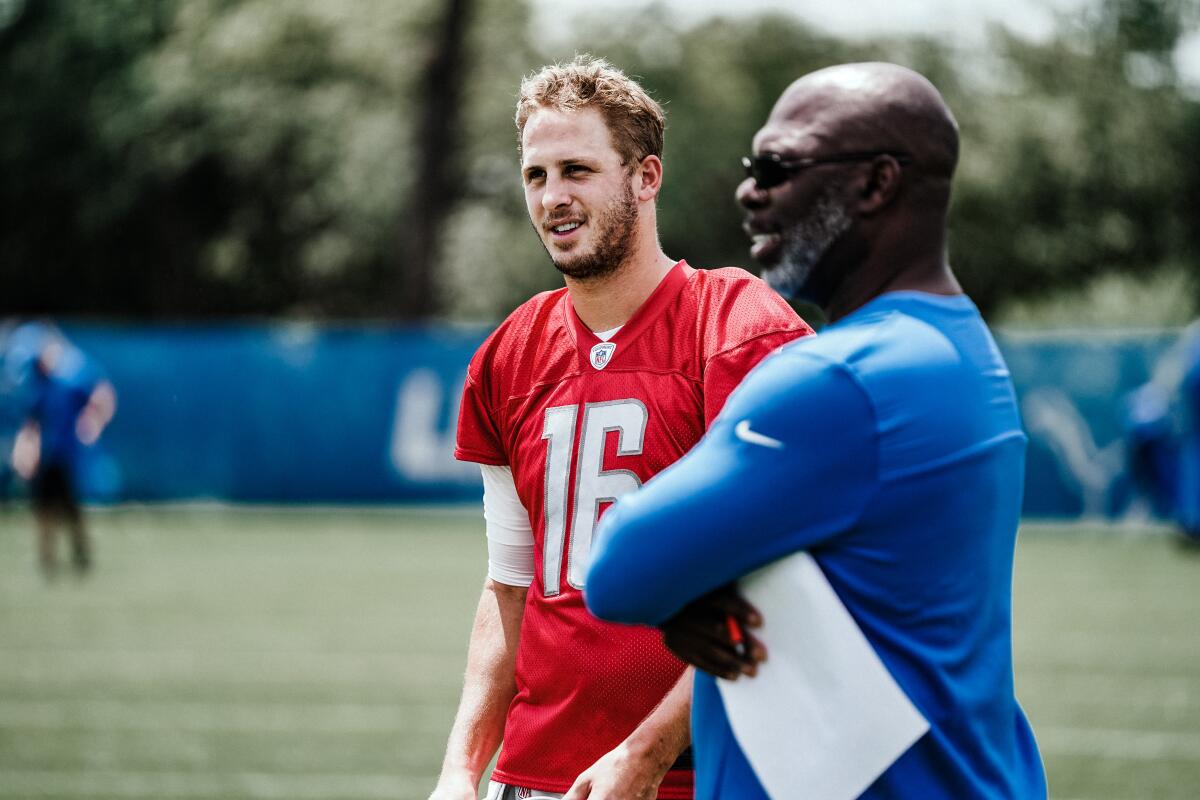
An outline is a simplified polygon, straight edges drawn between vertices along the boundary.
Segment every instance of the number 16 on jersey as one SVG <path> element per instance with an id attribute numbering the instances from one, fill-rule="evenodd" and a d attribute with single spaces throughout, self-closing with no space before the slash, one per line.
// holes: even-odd
<path id="1" fill-rule="evenodd" d="M 544 498 L 545 535 L 543 545 L 543 576 L 544 596 L 551 597 L 560 594 L 563 553 L 570 518 L 570 542 L 567 563 L 567 583 L 574 588 L 582 591 L 589 562 L 590 548 L 600 506 L 640 487 L 641 481 L 634 472 L 627 470 L 603 470 L 606 437 L 611 430 L 617 432 L 617 456 L 641 455 L 648 418 L 647 407 L 637 399 L 584 403 L 577 453 L 574 448 L 579 406 L 571 405 L 546 408 L 542 438 L 547 441 Z M 574 493 L 569 491 L 574 456 Z M 574 500 L 568 516 L 568 498 Z"/>

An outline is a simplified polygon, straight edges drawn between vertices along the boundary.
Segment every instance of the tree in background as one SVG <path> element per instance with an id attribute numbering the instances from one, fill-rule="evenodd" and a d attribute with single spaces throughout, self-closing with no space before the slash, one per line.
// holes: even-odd
<path id="1" fill-rule="evenodd" d="M 99 254 L 125 247 L 139 227 L 147 237 L 159 236 L 159 231 L 143 229 L 145 209 L 154 205 L 151 195 L 170 204 L 157 187 L 137 186 L 127 179 L 131 140 L 106 140 L 99 132 L 100 123 L 140 106 L 145 95 L 135 70 L 138 60 L 168 39 L 173 2 L 115 2 L 86 6 L 64 0 L 10 1 L 5 6 L 0 36 L 0 284 L 4 286 L 1 301 L 6 311 L 49 311 L 77 313 L 110 308 L 107 296 L 113 283 L 131 283 L 137 278 L 120 268 L 130 264 L 107 260 Z M 203 234 L 213 231 L 202 209 L 190 209 L 191 224 Z M 185 177 L 202 184 L 206 177 L 202 168 Z"/>
<path id="2" fill-rule="evenodd" d="M 459 197 L 454 166 L 464 72 L 463 37 L 472 1 L 395 3 L 390 0 L 362 0 L 349 7 L 312 0 L 173 0 L 87 4 L 56 0 L 20 0 L 0 33 L 0 89 L 3 93 L 0 176 L 6 211 L 0 226 L 0 276 L 5 286 L 0 313 L 93 313 L 138 317 L 268 315 L 417 317 L 437 309 L 428 287 L 437 257 L 437 234 Z"/>
<path id="3" fill-rule="evenodd" d="M 732 190 L 741 177 L 738 161 L 780 90 L 797 75 L 839 60 L 884 59 L 908 64 L 934 79 L 963 125 L 963 156 L 951 218 L 951 259 L 984 312 L 1084 284 L 1097 276 L 1200 271 L 1200 229 L 1193 223 L 1200 192 L 1200 108 L 1194 88 L 1182 85 L 1171 54 L 1199 20 L 1196 0 L 1104 0 L 1062 21 L 1053 39 L 1031 43 L 997 27 L 983 49 L 915 36 L 851 42 L 824 35 L 788 15 L 735 16 L 682 27 L 658 4 L 618 15 L 598 12 L 550 44 L 522 0 L 358 0 L 353 4 L 262 0 L 0 0 L 0 313 L 98 314 L 142 319 L 247 316 L 495 319 L 533 292 L 560 284 L 528 225 L 518 178 L 513 108 L 519 77 L 542 64 L 590 50 L 638 76 L 667 109 L 666 179 L 659 226 L 667 251 L 704 267 L 748 262 Z"/>
<path id="4" fill-rule="evenodd" d="M 1061 28 L 1051 41 L 1034 44 L 997 29 L 991 67 L 1001 80 L 967 106 L 970 110 L 964 129 L 964 163 L 951 216 L 951 248 L 960 277 L 984 309 L 991 310 L 1011 299 L 1037 296 L 1080 285 L 1097 276 L 1120 271 L 1143 276 L 1159 268 L 1182 267 L 1200 277 L 1194 219 L 1200 180 L 1193 155 L 1200 150 L 1194 123 L 1199 106 L 1182 88 L 1171 57 L 1183 26 L 1184 6 L 1171 0 L 1106 0 L 1097 8 Z"/>
<path id="5" fill-rule="evenodd" d="M 425 39 L 430 44 L 427 62 L 422 69 L 422 87 L 418 97 L 418 122 L 414 153 L 416 180 L 400 213 L 398 257 L 387 272 L 401 279 L 390 283 L 399 286 L 399 291 L 390 294 L 400 315 L 418 319 L 434 310 L 436 272 L 441 252 L 441 231 L 457 205 L 462 178 L 459 154 L 464 137 L 461 132 L 463 86 L 467 69 L 466 29 L 475 0 L 447 0 L 434 29 Z"/>
<path id="6" fill-rule="evenodd" d="M 626 63 L 668 102 L 667 173 L 659 225 L 668 251 L 713 263 L 745 264 L 748 259 L 730 189 L 740 177 L 737 161 L 780 90 L 797 75 L 839 61 L 881 59 L 908 65 L 931 78 L 953 107 L 962 128 L 963 152 L 951 216 L 951 257 L 964 284 L 986 314 L 1007 302 L 1073 287 L 1113 271 L 1137 274 L 1182 265 L 1200 276 L 1194 220 L 1200 177 L 1195 123 L 1200 105 L 1181 88 L 1171 56 L 1195 4 L 1169 0 L 1107 0 L 1079 16 L 1065 18 L 1056 36 L 1045 42 L 1028 42 L 1000 27 L 993 29 L 988 50 L 970 55 L 949 42 L 917 36 L 847 42 L 823 36 L 788 16 L 719 18 L 682 31 L 672 27 L 666 12 L 653 6 L 640 18 L 581 26 L 593 32 L 581 45 Z"/>

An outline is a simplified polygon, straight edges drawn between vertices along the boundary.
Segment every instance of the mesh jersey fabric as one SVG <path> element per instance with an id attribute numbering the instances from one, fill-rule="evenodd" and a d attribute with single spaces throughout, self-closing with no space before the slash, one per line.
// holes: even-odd
<path id="1" fill-rule="evenodd" d="M 592 365 L 591 351 L 601 342 L 577 317 L 566 289 L 539 294 L 514 311 L 481 346 L 471 361 L 462 401 L 455 458 L 510 467 L 534 531 L 536 576 L 527 597 L 516 664 L 517 693 L 508 711 L 503 745 L 494 779 L 546 791 L 566 792 L 578 775 L 624 739 L 663 698 L 682 673 L 684 666 L 665 649 L 656 630 L 603 623 L 586 612 L 581 592 L 594 524 L 615 496 L 635 488 L 684 454 L 699 438 L 744 374 L 770 351 L 812 330 L 763 282 L 739 269 L 695 270 L 681 260 L 609 342 L 616 347 L 601 368 Z M 660 787 L 659 798 L 691 798 L 692 772 L 673 769 Z"/>

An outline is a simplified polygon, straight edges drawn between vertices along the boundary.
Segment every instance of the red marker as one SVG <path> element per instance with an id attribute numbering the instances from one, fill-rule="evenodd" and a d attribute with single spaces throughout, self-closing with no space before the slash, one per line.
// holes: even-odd
<path id="1" fill-rule="evenodd" d="M 735 650 L 739 658 L 746 661 L 750 660 L 748 650 L 743 632 L 738 622 L 732 614 L 727 614 L 726 619 L 727 627 L 730 638 L 735 646 Z"/>

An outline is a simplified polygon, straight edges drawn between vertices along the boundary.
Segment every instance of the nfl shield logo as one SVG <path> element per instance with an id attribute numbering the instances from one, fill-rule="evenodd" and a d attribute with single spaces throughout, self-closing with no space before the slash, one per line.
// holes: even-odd
<path id="1" fill-rule="evenodd" d="M 590 361 L 593 367 L 599 370 L 603 369 L 610 362 L 617 345 L 611 342 L 603 342 L 593 346 L 590 352 Z"/>

